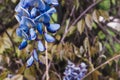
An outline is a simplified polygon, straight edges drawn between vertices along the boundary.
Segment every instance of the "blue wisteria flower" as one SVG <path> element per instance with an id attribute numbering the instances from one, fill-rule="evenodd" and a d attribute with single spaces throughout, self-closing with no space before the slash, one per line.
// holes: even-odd
<path id="1" fill-rule="evenodd" d="M 58 5 L 58 1 L 56 0 L 20 0 L 20 1 L 16 7 L 15 10 L 17 14 L 16 13 L 15 17 L 19 23 L 19 27 L 16 29 L 16 33 L 19 37 L 23 38 L 23 40 L 19 46 L 20 51 L 21 50 L 25 48 L 28 44 L 29 39 L 30 40 L 34 41 L 33 40 L 37 42 L 38 43 L 37 50 L 42 51 L 46 50 L 45 49 L 45 47 L 40 39 L 38 39 L 38 36 L 44 36 L 44 39 L 48 42 L 54 42 L 55 40 L 55 38 L 49 34 L 48 35 L 48 31 L 50 33 L 55 33 L 60 27 L 60 25 L 55 23 L 56 24 L 50 24 L 50 18 L 52 14 L 56 12 L 56 10 L 54 6 L 57 6 Z M 37 54 L 36 50 L 37 49 L 33 50 L 33 52 L 31 56 L 27 61 L 27 66 L 31 66 L 34 61 L 40 61 L 38 60 L 37 59 Z M 47 33 L 44 28 L 46 27 Z"/>
<path id="2" fill-rule="evenodd" d="M 73 63 L 69 61 L 68 62 L 68 66 L 67 64 L 66 68 L 64 72 L 64 75 L 63 80 L 81 80 L 85 75 L 87 71 L 87 68 L 86 70 L 87 65 L 83 62 L 79 65 L 77 66 Z"/>

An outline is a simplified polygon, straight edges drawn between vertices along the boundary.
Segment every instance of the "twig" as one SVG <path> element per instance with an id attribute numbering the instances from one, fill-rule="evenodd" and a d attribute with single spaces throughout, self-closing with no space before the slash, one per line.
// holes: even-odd
<path id="1" fill-rule="evenodd" d="M 60 75 L 56 72 L 51 70 L 51 72 L 55 74 L 59 79 L 60 80 L 62 80 Z"/>
<path id="2" fill-rule="evenodd" d="M 43 75 L 42 80 L 45 80 L 46 72 L 45 70 L 45 73 Z M 48 71 L 51 65 L 52 61 L 50 61 L 48 67 Z"/>
<path id="3" fill-rule="evenodd" d="M 49 73 L 48 60 L 48 53 L 47 48 L 48 50 L 48 45 L 47 41 L 45 41 L 45 45 L 46 49 L 45 53 L 46 63 L 46 80 L 49 80 Z M 47 33 L 46 27 L 45 30 Z"/>
<path id="4" fill-rule="evenodd" d="M 102 1 L 104 0 L 100 0 L 96 2 L 95 2 L 89 6 L 86 10 L 82 12 L 79 16 L 70 26 L 70 28 L 69 26 L 65 26 L 68 27 L 69 27 L 69 29 L 66 30 L 66 33 L 65 31 L 61 40 L 61 42 L 63 42 L 65 37 L 66 37 L 67 33 L 71 30 L 70 29 L 71 26 L 72 28 L 74 24 L 75 25 L 82 17 L 83 16 L 91 9 L 96 5 Z M 68 25 L 69 25 L 69 24 L 68 23 Z"/>
<path id="5" fill-rule="evenodd" d="M 84 79 L 95 71 L 102 67 L 103 66 L 107 64 L 115 59 L 120 57 L 120 53 L 119 55 L 115 56 L 112 58 L 108 60 L 99 66 L 95 68 L 95 69 L 91 71 L 82 78 L 82 80 Z"/>
<path id="6" fill-rule="evenodd" d="M 65 31 L 61 40 L 60 43 L 64 43 L 64 39 L 66 35 L 64 34 L 67 34 L 70 22 L 70 18 L 69 17 L 67 24 L 66 25 Z M 70 14 L 70 17 L 72 16 L 75 9 L 75 7 L 74 5 Z"/>
<path id="7" fill-rule="evenodd" d="M 16 52 L 14 42 L 13 40 L 7 31 L 6 29 L 5 32 L 9 38 L 12 44 L 13 48 L 13 49 L 14 54 Z M 0 21 L 0 25 L 4 28 L 5 28 L 5 24 L 4 26 Z"/>
<path id="8" fill-rule="evenodd" d="M 102 1 L 104 0 L 100 0 L 96 2 L 91 5 L 84 11 L 83 10 L 83 14 L 82 12 L 79 17 L 72 23 L 72 26 L 76 24 L 80 19 L 80 18 L 86 14 L 89 10 Z"/>

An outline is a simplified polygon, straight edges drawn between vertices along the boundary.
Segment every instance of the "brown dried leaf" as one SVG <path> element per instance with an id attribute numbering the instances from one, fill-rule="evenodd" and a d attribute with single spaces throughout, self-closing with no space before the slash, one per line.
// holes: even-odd
<path id="1" fill-rule="evenodd" d="M 99 22 L 99 18 L 100 14 L 99 11 L 95 10 L 94 11 L 92 14 L 93 19 L 97 24 Z"/>
<path id="2" fill-rule="evenodd" d="M 82 18 L 77 24 L 77 28 L 80 33 L 81 35 L 84 30 L 85 26 L 85 22 Z"/>
<path id="3" fill-rule="evenodd" d="M 85 18 L 85 20 L 87 27 L 91 30 L 92 30 L 92 26 L 93 22 L 92 16 L 89 14 L 87 14 Z"/>

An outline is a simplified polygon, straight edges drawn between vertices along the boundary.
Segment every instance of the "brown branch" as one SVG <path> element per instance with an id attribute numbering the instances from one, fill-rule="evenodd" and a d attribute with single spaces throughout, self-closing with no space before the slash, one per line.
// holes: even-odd
<path id="1" fill-rule="evenodd" d="M 103 66 L 114 60 L 118 58 L 120 58 L 120 54 L 116 56 L 115 56 L 112 58 L 108 60 L 99 66 L 95 68 L 95 69 L 91 71 L 82 78 L 82 80 L 84 79 L 95 71 L 102 67 Z"/>
<path id="2" fill-rule="evenodd" d="M 6 29 L 5 30 L 5 32 L 9 38 L 12 44 L 13 48 L 13 52 L 15 53 L 16 52 L 14 42 L 12 38 L 9 34 Z M 5 27 L 5 25 L 3 25 L 0 21 L 0 26 L 1 24 L 2 28 L 6 28 Z"/>

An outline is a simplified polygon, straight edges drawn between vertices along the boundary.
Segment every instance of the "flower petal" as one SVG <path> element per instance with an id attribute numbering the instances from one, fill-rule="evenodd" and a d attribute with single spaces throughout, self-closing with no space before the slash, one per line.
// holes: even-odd
<path id="1" fill-rule="evenodd" d="M 29 27 L 30 29 L 30 27 L 34 27 L 35 25 L 34 21 L 31 19 L 27 17 L 23 16 L 22 15 L 22 19 L 20 23 L 21 25 L 25 25 Z"/>
<path id="2" fill-rule="evenodd" d="M 60 27 L 60 25 L 58 24 L 49 24 L 51 25 L 47 27 L 47 30 L 52 33 L 56 32 Z"/>
<path id="3" fill-rule="evenodd" d="M 23 49 L 27 46 L 27 42 L 24 38 L 23 40 L 19 46 L 20 51 L 21 50 Z"/>
<path id="4" fill-rule="evenodd" d="M 34 60 L 33 56 L 31 56 L 27 61 L 27 67 L 29 67 L 33 64 Z"/>
<path id="5" fill-rule="evenodd" d="M 38 56 L 36 49 L 34 49 L 33 52 L 33 58 L 37 61 L 39 61 Z"/>
<path id="6" fill-rule="evenodd" d="M 45 14 L 42 14 L 39 16 L 35 18 L 35 22 L 41 22 L 48 23 L 50 21 L 50 17 L 48 13 L 43 13 Z"/>
<path id="7" fill-rule="evenodd" d="M 20 28 L 17 28 L 16 30 L 16 34 L 20 37 L 22 37 L 22 32 Z"/>
<path id="8" fill-rule="evenodd" d="M 40 23 L 38 23 L 37 28 L 38 32 L 41 34 L 43 34 L 42 24 Z"/>
<path id="9" fill-rule="evenodd" d="M 54 42 L 55 40 L 55 38 L 50 35 L 46 33 L 44 33 L 45 39 L 47 42 Z"/>
<path id="10" fill-rule="evenodd" d="M 18 13 L 17 15 L 15 15 L 16 20 L 20 23 L 21 19 L 21 17 Z"/>
<path id="11" fill-rule="evenodd" d="M 19 13 L 23 16 L 30 17 L 30 15 L 28 11 L 22 7 L 20 7 L 21 11 Z"/>
<path id="12" fill-rule="evenodd" d="M 51 8 L 46 12 L 50 15 L 51 15 L 56 12 L 56 10 L 53 6 L 52 8 Z"/>
<path id="13" fill-rule="evenodd" d="M 37 8 L 33 8 L 31 11 L 31 18 L 33 18 L 37 16 L 37 10 L 38 12 Z"/>
<path id="14" fill-rule="evenodd" d="M 42 42 L 39 40 L 38 43 L 38 50 L 41 51 L 45 51 L 45 48 Z"/>
<path id="15" fill-rule="evenodd" d="M 30 32 L 31 40 L 35 40 L 37 36 L 36 37 L 36 33 L 32 27 L 29 32 Z"/>
<path id="16" fill-rule="evenodd" d="M 48 4 L 52 4 L 56 6 L 58 5 L 58 0 L 46 0 L 44 1 Z"/>

